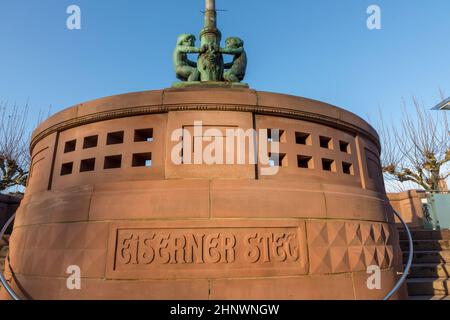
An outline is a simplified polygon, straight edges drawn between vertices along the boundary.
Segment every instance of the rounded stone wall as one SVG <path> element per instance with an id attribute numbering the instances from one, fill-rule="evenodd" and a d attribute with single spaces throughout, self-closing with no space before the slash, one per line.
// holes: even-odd
<path id="1" fill-rule="evenodd" d="M 299 97 L 243 89 L 195 88 L 141 92 L 109 97 L 74 106 L 51 117 L 35 130 L 31 145 L 32 161 L 26 195 L 18 211 L 10 246 L 10 255 L 6 274 L 21 297 L 36 299 L 379 299 L 392 289 L 402 268 L 401 256 L 393 216 L 385 194 L 379 157 L 380 147 L 377 134 L 365 121 L 346 111 L 327 104 Z M 215 130 L 214 139 L 231 130 L 268 133 L 267 164 L 248 147 L 243 154 L 248 161 L 217 162 L 213 164 L 195 162 L 195 148 L 206 148 L 211 138 L 209 129 Z M 381 290 L 369 290 L 367 268 L 373 265 L 381 267 Z M 81 290 L 71 290 L 66 287 L 69 266 L 78 266 L 81 274 Z M 244 142 L 257 148 L 262 145 L 261 136 L 246 134 Z M 280 166 L 275 174 L 265 174 L 263 170 L 274 167 L 274 161 Z M 181 163 L 174 162 L 174 149 L 183 156 Z M 179 129 L 183 129 L 182 140 L 173 139 Z M 202 123 L 202 131 L 195 131 L 197 123 Z"/>

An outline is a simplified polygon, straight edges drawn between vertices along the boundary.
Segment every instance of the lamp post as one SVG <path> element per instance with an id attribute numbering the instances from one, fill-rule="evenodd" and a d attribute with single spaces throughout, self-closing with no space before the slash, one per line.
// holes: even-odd
<path id="1" fill-rule="evenodd" d="M 208 49 L 199 55 L 198 64 L 198 68 L 201 75 L 200 77 L 202 82 L 209 81 L 222 81 L 224 66 L 224 62 L 222 54 L 220 52 L 221 33 L 217 26 L 217 16 L 215 0 L 206 0 L 205 5 L 204 27 L 200 34 L 201 46 Z"/>

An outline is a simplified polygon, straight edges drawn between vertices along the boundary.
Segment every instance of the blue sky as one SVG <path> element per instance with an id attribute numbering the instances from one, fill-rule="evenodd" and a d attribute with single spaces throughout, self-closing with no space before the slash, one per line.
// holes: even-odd
<path id="1" fill-rule="evenodd" d="M 217 7 L 228 11 L 219 13 L 219 27 L 225 37 L 235 35 L 245 39 L 249 62 L 246 81 L 255 89 L 299 95 L 335 104 L 366 118 L 376 119 L 379 107 L 394 119 L 401 115 L 401 100 L 416 95 L 430 108 L 439 101 L 439 88 L 450 95 L 450 1 L 446 0 L 278 0 L 217 0 Z M 81 102 L 105 96 L 127 92 L 167 88 L 175 81 L 171 58 L 177 35 L 181 33 L 199 33 L 203 22 L 201 11 L 204 7 L 204 0 L 132 0 L 16 0 L 12 1 L 0 0 L 0 100 L 21 103 L 29 99 L 34 115 L 51 105 L 54 112 Z M 66 29 L 66 8 L 72 4 L 80 5 L 82 12 L 82 30 L 71 30 Z M 367 7 L 372 4 L 380 5 L 382 12 L 382 30 L 369 31 L 366 26 Z"/>

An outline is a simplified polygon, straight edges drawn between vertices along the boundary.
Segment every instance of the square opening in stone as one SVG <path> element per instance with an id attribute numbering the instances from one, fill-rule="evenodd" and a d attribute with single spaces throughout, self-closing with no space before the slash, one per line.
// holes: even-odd
<path id="1" fill-rule="evenodd" d="M 114 169 L 121 168 L 122 156 L 123 155 L 115 155 L 113 156 L 106 156 L 105 158 L 104 165 L 104 169 Z"/>
<path id="2" fill-rule="evenodd" d="M 322 166 L 324 171 L 327 171 L 336 172 L 336 170 L 335 161 L 331 159 L 322 159 Z"/>
<path id="3" fill-rule="evenodd" d="M 275 166 L 283 167 L 287 167 L 288 165 L 288 158 L 286 154 L 284 153 L 278 153 L 280 154 L 273 153 L 269 153 L 269 166 L 272 167 L 277 167 Z"/>
<path id="4" fill-rule="evenodd" d="M 92 136 L 91 136 L 84 138 L 83 149 L 86 149 L 93 148 L 97 147 L 98 143 L 98 135 L 94 135 Z"/>
<path id="5" fill-rule="evenodd" d="M 61 176 L 69 175 L 72 174 L 73 170 L 73 162 L 69 162 L 71 163 L 64 163 L 61 168 Z"/>
<path id="6" fill-rule="evenodd" d="M 353 164 L 345 162 L 342 163 L 343 172 L 344 174 L 353 175 L 354 175 L 354 173 Z"/>
<path id="7" fill-rule="evenodd" d="M 151 128 L 149 129 L 143 129 L 135 130 L 134 138 L 134 142 L 152 142 L 153 140 L 153 129 Z"/>
<path id="8" fill-rule="evenodd" d="M 80 170 L 80 172 L 85 172 L 94 171 L 95 169 L 95 158 L 90 158 L 92 159 L 86 159 L 81 161 Z"/>
<path id="9" fill-rule="evenodd" d="M 320 137 L 320 147 L 323 148 L 332 150 L 333 149 L 332 142 L 332 138 L 321 136 Z"/>
<path id="10" fill-rule="evenodd" d="M 297 157 L 298 163 L 298 167 L 301 168 L 312 169 L 314 168 L 313 161 L 312 157 L 310 156 L 298 155 Z"/>
<path id="11" fill-rule="evenodd" d="M 108 133 L 107 138 L 107 145 L 111 145 L 122 144 L 124 141 L 124 131 L 120 131 L 116 132 Z"/>
<path id="12" fill-rule="evenodd" d="M 350 150 L 350 145 L 349 143 L 344 141 L 340 141 L 340 151 L 346 153 L 350 154 L 351 153 Z"/>
<path id="13" fill-rule="evenodd" d="M 151 167 L 152 165 L 152 154 L 150 153 L 142 153 L 138 154 L 133 154 L 132 165 L 134 167 Z"/>
<path id="14" fill-rule="evenodd" d="M 277 129 L 267 129 L 268 135 L 268 141 L 271 142 L 281 142 L 285 143 L 286 141 L 286 135 L 285 130 Z M 276 137 L 276 133 L 278 130 L 278 137 Z"/>
<path id="15" fill-rule="evenodd" d="M 300 132 L 296 132 L 295 135 L 296 140 L 296 144 L 304 145 L 308 145 L 310 146 L 312 145 L 312 141 L 311 136 L 309 133 Z"/>
<path id="16" fill-rule="evenodd" d="M 72 152 L 76 150 L 76 140 L 72 140 L 65 143 L 64 153 L 67 153 Z"/>

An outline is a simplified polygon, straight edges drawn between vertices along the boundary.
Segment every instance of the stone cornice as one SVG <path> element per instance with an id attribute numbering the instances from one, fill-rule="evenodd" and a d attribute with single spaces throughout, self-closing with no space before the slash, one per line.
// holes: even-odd
<path id="1" fill-rule="evenodd" d="M 332 127 L 351 133 L 364 135 L 368 138 L 377 146 L 378 150 L 381 149 L 378 137 L 354 124 L 332 117 L 310 112 L 281 107 L 267 106 L 234 105 L 230 104 L 197 104 L 184 104 L 151 106 L 140 106 L 126 107 L 119 109 L 90 114 L 80 117 L 73 118 L 53 125 L 38 133 L 32 138 L 30 149 L 32 154 L 35 145 L 42 139 L 56 132 L 61 132 L 76 127 L 97 122 L 121 118 L 179 111 L 222 111 L 251 112 L 256 114 L 277 116 L 323 124 Z"/>

